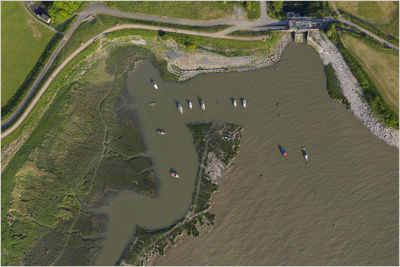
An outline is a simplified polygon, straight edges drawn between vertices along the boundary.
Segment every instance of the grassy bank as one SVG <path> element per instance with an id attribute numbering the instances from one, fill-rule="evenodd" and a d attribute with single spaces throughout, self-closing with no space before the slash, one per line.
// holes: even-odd
<path id="1" fill-rule="evenodd" d="M 110 1 L 105 3 L 111 7 L 125 12 L 145 14 L 178 18 L 206 20 L 224 18 L 233 16 L 234 5 L 242 6 L 246 9 L 249 19 L 257 19 L 260 15 L 260 7 L 259 3 L 250 1 L 237 1 L 239 2 L 231 1 L 214 1 L 216 2 L 208 1 L 201 1 L 197 2 L 181 1 L 176 2 L 172 1 L 159 2 L 137 2 L 139 1 L 131 2 Z"/>
<path id="2" fill-rule="evenodd" d="M 398 79 L 399 65 L 398 61 L 399 59 L 399 55 L 397 51 L 376 46 L 364 41 L 364 39 L 354 33 L 348 32 L 344 32 L 342 36 L 342 41 L 344 45 L 353 55 L 361 65 L 363 69 L 371 79 L 376 87 L 379 93 L 385 101 L 390 109 L 398 114 L 399 102 L 399 83 Z"/>
<path id="3" fill-rule="evenodd" d="M 179 45 L 187 49 L 192 51 L 198 49 L 198 48 L 209 51 L 226 56 L 264 55 L 264 56 L 272 54 L 273 51 L 276 45 L 279 41 L 283 33 L 277 32 L 271 32 L 266 40 L 267 41 L 250 41 L 234 40 L 215 38 L 206 37 L 202 37 L 190 35 L 179 34 L 170 32 L 167 32 L 161 37 L 165 40 L 172 39 L 176 41 Z"/>
<path id="4" fill-rule="evenodd" d="M 2 16 L 1 31 L 2 46 L 1 55 L 2 59 L 1 64 L 1 100 L 2 107 L 10 100 L 24 81 L 24 80 L 35 65 L 46 46 L 51 39 L 54 33 L 38 22 L 26 11 L 22 2 L 2 2 L 1 3 L 1 18 Z"/>
<path id="5" fill-rule="evenodd" d="M 398 45 L 399 25 L 398 27 L 399 19 L 399 6 L 398 2 L 392 1 L 384 1 L 346 2 L 340 1 L 335 3 L 337 7 L 346 17 L 351 19 L 355 23 L 367 29 L 381 37 Z"/>
<path id="6" fill-rule="evenodd" d="M 205 124 L 187 125 L 192 133 L 195 147 L 200 159 L 200 166 L 197 175 L 195 190 L 193 194 L 193 200 L 188 216 L 168 228 L 156 231 L 151 231 L 141 228 L 137 229 L 133 242 L 128 245 L 117 264 L 123 264 L 142 265 L 154 254 L 164 255 L 166 247 L 175 243 L 177 237 L 183 234 L 196 237 L 200 234 L 199 228 L 214 224 L 215 215 L 208 212 L 211 195 L 218 187 L 212 180 L 207 170 L 208 164 L 214 164 L 209 157 L 211 152 L 227 167 L 232 159 L 238 154 L 242 128 L 234 124 L 218 125 L 211 124 Z"/>
<path id="7" fill-rule="evenodd" d="M 373 113 L 384 123 L 389 126 L 395 129 L 399 129 L 399 121 L 397 113 L 391 110 L 374 83 L 361 64 L 356 55 L 343 44 L 343 32 L 341 34 L 334 23 L 328 31 L 327 30 L 327 35 L 332 42 L 334 43 L 341 53 L 346 62 L 353 74 L 360 84 L 364 92 L 365 97 L 369 104 Z M 368 38 L 363 41 L 368 42 Z M 371 43 L 372 46 L 375 43 Z"/>
<path id="8" fill-rule="evenodd" d="M 1 108 L 1 116 L 2 120 L 6 118 L 14 112 L 17 108 L 20 103 L 24 98 L 31 87 L 41 72 L 53 53 L 60 41 L 64 37 L 60 34 L 56 33 L 46 46 L 36 63 L 28 74 L 23 82 L 16 91 L 9 99 Z"/>
<path id="9" fill-rule="evenodd" d="M 344 10 L 339 9 L 343 17 L 360 26 L 366 29 L 385 40 L 388 42 L 398 46 L 399 42 L 398 35 L 393 36 L 389 34 L 385 33 L 380 30 L 374 25 L 370 23 L 360 19 L 350 14 L 343 11 Z"/>
<path id="10" fill-rule="evenodd" d="M 330 16 L 333 12 L 327 2 L 319 1 L 268 1 L 267 10 L 268 14 L 271 18 L 278 19 L 286 19 L 286 12 L 293 12 L 299 14 L 303 16 L 316 17 L 321 17 Z"/>
<path id="11" fill-rule="evenodd" d="M 205 32 L 216 32 L 225 29 L 230 26 L 225 25 L 207 26 L 209 27 L 194 26 L 173 24 L 167 23 L 162 23 L 150 21 L 123 18 L 115 17 L 107 15 L 96 15 L 95 20 L 91 22 L 87 21 L 82 23 L 75 31 L 66 45 L 62 55 L 66 57 L 69 55 L 80 46 L 81 43 L 85 43 L 87 41 L 91 38 L 107 29 L 117 25 L 130 24 L 138 24 L 156 26 L 162 26 L 174 28 L 182 29 Z"/>
<path id="12" fill-rule="evenodd" d="M 241 30 L 240 30 L 229 33 L 228 35 L 232 36 L 247 37 L 265 36 L 269 36 L 274 33 L 271 31 L 263 31 L 265 30 L 259 31 Z"/>
<path id="13" fill-rule="evenodd" d="M 325 72 L 327 80 L 327 86 L 328 94 L 334 99 L 336 99 L 340 101 L 347 106 L 346 107 L 346 108 L 350 108 L 350 104 L 344 95 L 338 79 L 336 73 L 331 64 L 329 64 L 329 65 L 325 67 Z"/>
<path id="14" fill-rule="evenodd" d="M 142 139 L 137 129 L 134 112 L 120 105 L 118 101 L 125 92 L 125 74 L 136 60 L 148 58 L 150 51 L 133 47 L 113 50 L 107 61 L 96 61 L 86 58 L 97 48 L 93 45 L 71 62 L 56 79 L 25 122 L 25 127 L 34 127 L 32 133 L 15 155 L 2 174 L 2 265 L 91 265 L 100 247 L 100 234 L 104 229 L 105 218 L 90 214 L 86 208 L 99 205 L 106 194 L 122 188 L 135 190 L 142 193 L 152 195 L 156 194 L 156 182 L 149 158 L 139 157 L 127 160 L 144 151 Z M 38 115 L 47 102 L 50 106 L 43 116 Z M 34 120 L 39 120 L 36 128 Z M 55 95 L 54 101 L 48 101 Z"/>

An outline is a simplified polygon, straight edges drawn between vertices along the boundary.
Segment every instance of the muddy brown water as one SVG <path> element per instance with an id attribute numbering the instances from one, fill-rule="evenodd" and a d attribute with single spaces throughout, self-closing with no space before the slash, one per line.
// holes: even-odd
<path id="1" fill-rule="evenodd" d="M 323 65 L 317 53 L 309 46 L 291 44 L 285 51 L 281 61 L 272 67 L 254 71 L 205 74 L 184 83 L 162 81 L 158 71 L 148 61 L 141 64 L 128 76 L 129 93 L 134 101 L 125 104 L 137 111 L 142 132 L 160 184 L 158 197 L 152 198 L 129 191 L 124 191 L 108 200 L 107 204 L 97 211 L 108 213 L 110 218 L 105 235 L 104 246 L 96 261 L 96 265 L 111 265 L 116 262 L 125 246 L 131 239 L 137 224 L 152 230 L 167 227 L 184 216 L 191 202 L 198 162 L 191 135 L 185 124 L 192 122 L 235 122 L 245 127 L 240 153 L 229 174 L 222 181 L 222 187 L 214 196 L 214 203 L 211 212 L 216 214 L 216 224 L 212 231 L 201 233 L 199 238 L 190 238 L 167 250 L 166 255 L 155 260 L 156 265 L 356 265 L 394 265 L 398 263 L 398 150 L 375 138 L 343 105 L 331 100 L 327 94 Z M 247 109 L 232 106 L 230 97 L 247 99 Z M 306 166 L 301 153 L 301 146 L 306 146 L 310 159 L 310 166 Z M 183 179 L 177 180 L 168 175 L 169 168 L 176 169 Z M 290 157 L 285 161 L 277 148 L 282 144 Z M 198 96 L 206 102 L 206 111 L 202 111 L 197 101 Z M 176 100 L 184 107 L 183 116 L 176 110 Z M 167 133 L 164 137 L 155 133 L 155 128 L 163 128 Z M 156 79 L 160 89 L 156 90 L 150 85 L 150 79 Z M 194 109 L 189 111 L 185 99 L 192 99 Z M 158 102 L 155 107 L 148 106 L 149 101 Z"/>

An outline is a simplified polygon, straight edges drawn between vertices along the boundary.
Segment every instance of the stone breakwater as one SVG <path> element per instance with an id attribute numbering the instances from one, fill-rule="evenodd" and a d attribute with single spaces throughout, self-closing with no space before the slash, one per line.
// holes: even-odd
<path id="1" fill-rule="evenodd" d="M 392 146 L 399 148 L 399 133 L 398 131 L 386 126 L 378 120 L 376 116 L 372 113 L 370 108 L 365 99 L 363 91 L 358 82 L 350 70 L 339 51 L 327 37 L 325 34 L 318 32 L 309 32 L 308 39 L 308 43 L 316 49 L 325 65 L 331 64 L 335 71 L 338 79 L 340 82 L 344 95 L 350 103 L 350 108 L 353 114 L 362 121 L 362 122 L 375 136 Z"/>
<path id="2" fill-rule="evenodd" d="M 165 58 L 168 63 L 168 70 L 173 73 L 177 74 L 181 80 L 186 80 L 195 76 L 201 73 L 236 71 L 248 71 L 270 66 L 279 61 L 284 50 L 290 42 L 290 34 L 284 34 L 274 50 L 273 54 L 265 58 L 255 59 L 251 56 L 227 57 L 203 50 L 199 50 L 192 53 L 188 53 L 180 51 L 175 47 L 170 47 L 171 49 L 165 53 Z"/>

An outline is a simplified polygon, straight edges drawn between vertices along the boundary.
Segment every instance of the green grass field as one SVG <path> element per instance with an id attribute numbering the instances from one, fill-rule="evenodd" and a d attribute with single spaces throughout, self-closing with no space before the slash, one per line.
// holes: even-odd
<path id="1" fill-rule="evenodd" d="M 389 105 L 390 109 L 399 114 L 399 66 L 398 62 L 399 58 L 399 53 L 390 49 L 380 48 L 370 45 L 363 41 L 348 34 L 343 34 L 343 43 L 348 50 L 357 58 L 368 75 L 373 81 L 386 103 Z"/>
<path id="2" fill-rule="evenodd" d="M 379 29 L 384 32 L 393 36 L 394 37 L 399 38 L 399 3 L 394 1 L 339 1 L 335 3 L 337 7 L 341 9 L 348 13 L 353 15 L 374 25 Z"/>
<path id="3" fill-rule="evenodd" d="M 227 1 L 182 1 L 136 1 L 122 2 L 111 1 L 105 3 L 109 6 L 125 12 L 137 13 L 153 15 L 189 19 L 195 19 L 204 20 L 224 18 L 232 16 L 234 11 L 234 5 L 241 5 L 246 9 L 248 13 L 247 15 L 249 19 L 257 19 L 260 15 L 260 5 L 257 3 L 249 1 L 243 4 L 241 2 Z"/>
<path id="4" fill-rule="evenodd" d="M 7 2 L 1 1 L 1 37 L 2 41 L 1 58 L 2 56 L 1 65 L 1 105 L 7 104 L 7 102 L 17 90 L 33 67 L 47 44 L 54 34 L 54 33 L 38 22 L 25 9 L 22 2 Z"/>

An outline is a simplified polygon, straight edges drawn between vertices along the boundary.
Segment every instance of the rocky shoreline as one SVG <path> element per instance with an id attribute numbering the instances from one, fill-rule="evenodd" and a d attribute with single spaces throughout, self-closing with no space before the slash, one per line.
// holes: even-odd
<path id="1" fill-rule="evenodd" d="M 256 59 L 251 56 L 227 57 L 210 52 L 201 50 L 191 53 L 182 52 L 176 47 L 170 45 L 170 50 L 166 52 L 164 57 L 168 63 L 168 70 L 172 73 L 174 73 L 179 76 L 179 80 L 183 81 L 191 78 L 201 73 L 219 72 L 238 71 L 248 71 L 270 66 L 279 61 L 284 50 L 291 40 L 290 34 L 284 34 L 276 46 L 272 55 L 265 58 Z"/>
<path id="2" fill-rule="evenodd" d="M 324 33 L 316 32 L 309 32 L 308 39 L 309 44 L 316 49 L 325 65 L 331 64 L 335 71 L 338 79 L 340 82 L 343 93 L 349 102 L 352 113 L 361 120 L 364 125 L 377 137 L 392 146 L 399 148 L 399 133 L 398 131 L 386 126 L 378 120 L 374 114 L 373 115 L 370 108 L 365 100 L 363 91 L 358 82 L 350 70 L 339 51 L 328 38 Z"/>
<path id="3" fill-rule="evenodd" d="M 358 82 L 351 72 L 339 51 L 326 36 L 325 34 L 318 31 L 310 31 L 307 38 L 308 44 L 316 49 L 325 65 L 332 64 L 340 82 L 343 92 L 350 104 L 350 110 L 375 136 L 392 146 L 399 148 L 399 133 L 397 130 L 384 126 L 372 112 L 364 97 L 363 91 Z M 206 51 L 200 51 L 192 53 L 187 53 L 180 51 L 172 46 L 170 50 L 166 52 L 164 57 L 168 63 L 168 70 L 178 76 L 180 80 L 186 80 L 202 73 L 237 71 L 248 71 L 270 66 L 279 61 L 284 50 L 291 41 L 290 33 L 284 35 L 275 48 L 273 54 L 263 59 L 255 59 L 250 56 L 234 57 L 227 57 Z"/>

